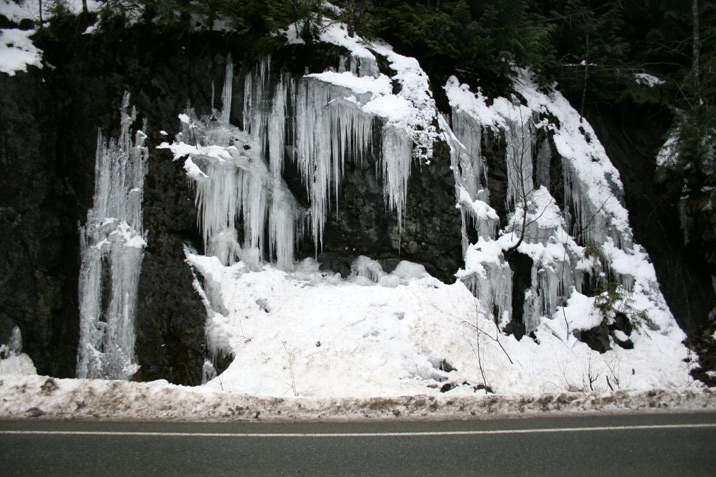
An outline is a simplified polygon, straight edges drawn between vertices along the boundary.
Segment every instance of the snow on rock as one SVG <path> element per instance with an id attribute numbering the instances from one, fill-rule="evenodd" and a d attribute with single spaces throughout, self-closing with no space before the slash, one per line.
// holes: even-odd
<path id="1" fill-rule="evenodd" d="M 18 374 L 25 375 L 33 375 L 37 373 L 32 359 L 26 354 L 22 352 L 22 336 L 19 327 L 15 326 L 10 336 L 7 344 L 0 344 L 0 375 Z"/>
<path id="2" fill-rule="evenodd" d="M 39 12 L 40 0 L 0 0 L 0 12 L 12 22 L 18 23 L 24 19 L 30 19 L 35 21 L 39 21 Z M 83 0 L 63 0 L 63 6 L 76 15 L 83 11 Z M 54 2 L 46 1 L 42 3 L 42 11 L 44 20 L 50 19 Z M 97 11 L 101 7 L 103 2 L 95 0 L 87 0 L 88 11 Z"/>
<path id="3" fill-rule="evenodd" d="M 0 29 L 0 72 L 13 76 L 19 71 L 27 71 L 28 66 L 42 67 L 42 51 L 36 48 L 30 38 L 37 30 Z M 37 0 L 0 0 L 0 13 L 11 22 L 19 24 L 22 20 L 31 20 L 39 26 L 40 14 L 40 5 L 42 5 L 42 17 L 44 22 L 51 21 L 53 2 L 47 2 L 42 3 Z M 71 12 L 77 14 L 81 12 L 83 7 L 81 0 L 64 0 L 63 5 Z M 97 11 L 101 5 L 99 1 L 87 0 L 88 11 Z"/>
<path id="4" fill-rule="evenodd" d="M 33 30 L 29 30 L 25 31 L 17 29 L 0 29 L 0 72 L 13 76 L 18 71 L 27 71 L 28 66 L 42 67 L 41 60 L 42 51 L 36 48 L 29 37 L 36 32 Z"/>
<path id="5" fill-rule="evenodd" d="M 637 73 L 634 75 L 636 83 L 649 87 L 654 87 L 665 83 L 664 80 L 654 75 L 647 73 L 641 72 L 642 73 Z"/>
<path id="6" fill-rule="evenodd" d="M 450 123 L 442 117 L 441 130 L 451 149 L 458 193 L 458 205 L 463 211 L 463 241 L 465 249 L 465 268 L 457 274 L 480 299 L 497 310 L 496 319 L 503 323 L 512 300 L 510 287 L 498 284 L 511 282 L 512 274 L 505 252 L 514 250 L 532 259 L 531 285 L 525 292 L 523 318 L 526 333 L 533 333 L 538 340 L 545 325 L 563 341 L 569 342 L 571 333 L 592 328 L 605 320 L 610 325 L 616 313 L 626 314 L 635 326 L 630 340 L 648 339 L 656 331 L 679 347 L 683 337 L 661 295 L 652 265 L 640 245 L 634 244 L 626 210 L 622 203 L 622 186 L 618 172 L 611 163 L 592 128 L 558 92 L 547 94 L 539 92 L 526 71 L 522 71 L 514 83 L 519 98 L 495 98 L 490 105 L 479 91 L 475 93 L 452 76 L 444 87 L 452 108 Z M 506 145 L 507 195 L 507 227 L 495 234 L 490 204 L 489 185 L 481 152 L 482 136 L 486 130 L 505 139 Z M 561 157 L 564 182 L 564 204 L 558 204 L 548 190 L 551 148 Z M 465 231 L 472 226 L 478 231 L 479 242 L 469 245 Z M 604 291 L 593 298 L 595 282 Z M 594 314 L 600 303 L 605 314 Z M 538 143 L 537 132 L 547 138 Z"/>

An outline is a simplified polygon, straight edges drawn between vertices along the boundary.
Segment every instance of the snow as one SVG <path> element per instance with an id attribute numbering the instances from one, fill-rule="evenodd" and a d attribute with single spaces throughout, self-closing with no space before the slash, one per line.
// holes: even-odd
<path id="1" fill-rule="evenodd" d="M 679 131 L 676 130 L 671 132 L 657 154 L 656 161 L 658 167 L 676 167 L 678 158 Z"/>
<path id="2" fill-rule="evenodd" d="M 41 56 L 42 52 L 36 48 L 29 37 L 36 32 L 34 30 L 0 29 L 0 72 L 13 76 L 18 71 L 27 71 L 28 66 L 42 67 L 41 62 Z"/>
<path id="3" fill-rule="evenodd" d="M 350 51 L 352 56 L 362 58 L 375 59 L 374 54 L 367 48 L 363 39 L 358 36 L 349 37 L 345 24 L 339 23 L 329 23 L 324 28 L 320 35 L 320 40 L 324 42 L 333 44 L 344 47 Z"/>
<path id="4" fill-rule="evenodd" d="M 663 79 L 657 77 L 651 74 L 645 73 L 635 73 L 635 79 L 638 84 L 643 85 L 649 87 L 653 87 L 666 83 Z"/>
<path id="5" fill-rule="evenodd" d="M 30 38 L 37 30 L 0 29 L 0 72 L 13 76 L 19 71 L 27 71 L 28 66 L 42 67 L 42 51 L 36 48 Z M 39 0 L 0 0 L 0 13 L 10 21 L 18 24 L 23 20 L 31 20 L 39 24 Z M 71 13 L 79 14 L 82 10 L 82 0 L 65 0 L 63 3 Z M 45 1 L 43 5 L 43 18 L 44 22 L 51 21 L 51 14 L 52 2 Z M 94 0 L 87 1 L 89 11 L 97 11 L 102 4 Z"/>
<path id="6" fill-rule="evenodd" d="M 381 96 L 390 95 L 392 91 L 391 79 L 384 75 L 377 78 L 369 77 L 360 77 L 348 71 L 341 72 L 325 71 L 327 72 L 306 75 L 305 78 L 314 78 L 321 81 L 350 89 L 357 94 L 364 94 L 369 93 L 375 96 Z"/>
<path id="7" fill-rule="evenodd" d="M 39 20 L 39 0 L 0 0 L 0 12 L 11 21 L 17 23 L 24 19 Z M 77 14 L 82 12 L 82 0 L 63 0 L 63 5 L 72 13 Z M 46 1 L 43 4 L 43 19 L 47 20 L 51 12 L 54 2 Z M 87 0 L 88 11 L 96 11 L 101 8 L 102 2 L 95 0 Z"/>
<path id="8" fill-rule="evenodd" d="M 294 272 L 282 271 L 268 264 L 256 269 L 242 260 L 225 267 L 218 259 L 187 252 L 187 261 L 202 279 L 194 282 L 208 309 L 207 338 L 212 352 L 227 351 L 235 358 L 227 370 L 215 377 L 211 363 L 206 363 L 207 384 L 195 387 L 174 386 L 164 381 L 141 383 L 105 380 L 63 379 L 17 374 L 21 369 L 7 360 L 0 362 L 0 417 L 41 416 L 51 418 L 214 420 L 260 420 L 387 418 L 482 418 L 497 415 L 652 411 L 656 409 L 716 410 L 716 396 L 690 379 L 690 354 L 674 335 L 635 329 L 629 337 L 635 349 L 614 348 L 601 355 L 574 337 L 572 331 L 590 328 L 597 319 L 589 298 L 574 292 L 564 308 L 538 327 L 535 340 L 497 334 L 495 324 L 461 281 L 448 285 L 429 276 L 421 265 L 402 261 L 392 273 L 386 273 L 378 263 L 364 256 L 353 265 L 354 274 L 345 279 L 321 269 L 312 258 L 298 264 Z"/>
<path id="9" fill-rule="evenodd" d="M 15 374 L 20 375 L 36 375 L 37 373 L 33 362 L 27 354 L 22 353 L 18 355 L 10 355 L 5 358 L 0 358 L 0 375 L 11 375 Z M 2 345 L 0 348 L 0 355 L 2 352 Z"/>
<path id="10" fill-rule="evenodd" d="M 215 258 L 188 253 L 187 260 L 202 278 L 208 314 L 207 335 L 213 354 L 230 353 L 235 359 L 226 371 L 206 384 L 207 389 L 262 396 L 371 397 L 427 394 L 439 396 L 441 388 L 455 386 L 449 393 L 460 396 L 474 395 L 476 386 L 488 386 L 498 394 L 533 393 L 619 389 L 643 390 L 667 386 L 678 389 L 695 387 L 689 375 L 689 352 L 681 345 L 679 333 L 654 332 L 636 327 L 630 337 L 635 346 L 631 351 L 617 346 L 601 355 L 573 336 L 572 331 L 591 328 L 598 319 L 592 300 L 575 292 L 563 308 L 535 328 L 536 340 L 499 335 L 484 303 L 476 300 L 462 281 L 447 285 L 429 276 L 418 264 L 402 263 L 393 273 L 386 273 L 378 263 L 365 256 L 357 259 L 348 278 L 319 270 L 314 261 L 298 266 L 296 272 L 284 272 L 266 264 L 254 272 L 242 261 L 226 267 Z M 494 241 L 480 242 L 489 248 L 478 253 L 489 254 Z M 448 372 L 440 368 L 444 360 L 456 369 Z"/>
<path id="11" fill-rule="evenodd" d="M 204 298 L 210 312 L 205 331 L 213 351 L 227 350 L 236 358 L 226 371 L 212 379 L 211 366 L 207 366 L 208 383 L 195 387 L 174 386 L 162 381 L 143 383 L 97 380 L 69 380 L 6 373 L 0 376 L 0 416 L 17 418 L 35 414 L 50 418 L 169 419 L 179 420 L 409 418 L 482 418 L 495 415 L 529 415 L 550 413 L 645 411 L 664 408 L 693 410 L 716 409 L 714 391 L 700 387 L 689 378 L 688 352 L 673 336 L 634 330 L 629 337 L 635 345 L 631 351 L 617 347 L 603 354 L 591 350 L 570 332 L 591 326 L 586 318 L 593 314 L 588 298 L 575 293 L 553 321 L 544 322 L 535 332 L 537 341 L 496 334 L 495 325 L 462 282 L 447 285 L 427 275 L 420 265 L 404 262 L 388 274 L 366 257 L 355 267 L 356 275 L 345 279 L 320 270 L 313 259 L 301 263 L 290 273 L 265 264 L 255 271 L 242 261 L 224 267 L 217 258 L 188 253 L 186 258 L 204 283 Z M 395 278 L 385 286 L 380 284 L 386 276 Z"/>
<path id="12" fill-rule="evenodd" d="M 549 414 L 564 415 L 603 413 L 674 412 L 681 410 L 695 412 L 712 412 L 716 407 L 716 396 L 712 390 L 703 391 L 660 389 L 645 391 L 587 392 L 568 392 L 536 394 L 456 396 L 451 394 L 361 398 L 302 397 L 295 398 L 255 396 L 171 385 L 164 381 L 137 383 L 117 381 L 56 379 L 40 376 L 0 375 L 0 416 L 13 419 L 35 417 L 50 419 L 72 419 L 205 421 L 292 421 L 303 419 L 330 421 L 365 419 L 429 419 L 486 419 L 503 416 L 524 417 Z"/>

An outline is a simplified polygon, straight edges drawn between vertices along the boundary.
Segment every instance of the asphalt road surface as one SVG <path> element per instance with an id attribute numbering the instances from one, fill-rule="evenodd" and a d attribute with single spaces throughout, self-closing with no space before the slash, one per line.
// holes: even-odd
<path id="1" fill-rule="evenodd" d="M 447 475 L 681 475 L 716 475 L 716 414 L 696 413 L 555 418 L 501 419 L 462 421 L 409 422 L 403 421 L 324 423 L 188 423 L 0 421 L 0 476 L 153 475 Z"/>

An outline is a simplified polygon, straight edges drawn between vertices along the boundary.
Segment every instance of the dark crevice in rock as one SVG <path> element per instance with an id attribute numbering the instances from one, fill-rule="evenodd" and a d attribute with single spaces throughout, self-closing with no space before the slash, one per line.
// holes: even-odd
<path id="1" fill-rule="evenodd" d="M 531 273 L 533 265 L 533 261 L 528 255 L 516 252 L 509 255 L 508 262 L 513 273 L 512 284 L 512 314 L 511 321 L 504 327 L 503 331 L 509 334 L 513 334 L 518 341 L 526 334 L 526 329 L 523 318 L 525 293 L 531 286 Z"/>
<path id="2" fill-rule="evenodd" d="M 585 113 L 612 161 L 619 171 L 624 187 L 624 196 L 636 242 L 645 247 L 654 265 L 661 290 L 677 322 L 686 333 L 693 336 L 698 328 L 704 325 L 716 303 L 711 277 L 716 274 L 713 265 L 704 260 L 704 244 L 684 244 L 678 213 L 679 192 L 655 181 L 655 156 L 664 141 L 664 136 L 673 119 L 666 110 L 632 104 L 614 105 L 598 104 L 587 107 Z"/>

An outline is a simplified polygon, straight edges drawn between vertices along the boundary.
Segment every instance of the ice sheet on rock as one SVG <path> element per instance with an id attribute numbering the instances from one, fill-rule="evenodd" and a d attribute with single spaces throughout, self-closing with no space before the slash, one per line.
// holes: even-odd
<path id="1" fill-rule="evenodd" d="M 129 94 L 125 93 L 121 110 L 121 130 L 119 139 L 106 141 L 100 131 L 98 135 L 95 171 L 95 190 L 93 207 L 88 211 L 86 224 L 80 228 L 82 260 L 78 285 L 80 306 L 80 337 L 78 349 L 77 376 L 83 378 L 130 379 L 138 369 L 134 359 L 134 320 L 138 287 L 144 248 L 146 244 L 143 230 L 142 215 L 143 185 L 147 169 L 148 150 L 144 147 L 145 133 L 137 131 L 135 139 L 131 138 L 130 128 L 137 116 L 134 108 L 129 112 Z"/>
<path id="2" fill-rule="evenodd" d="M 503 255 L 505 244 L 497 241 L 480 237 L 477 243 L 469 246 L 465 255 L 465 268 L 458 271 L 456 275 L 482 304 L 486 314 L 491 315 L 498 321 L 502 321 L 505 317 L 509 318 L 512 312 L 512 287 L 513 275 L 508 263 L 504 259 Z"/>

